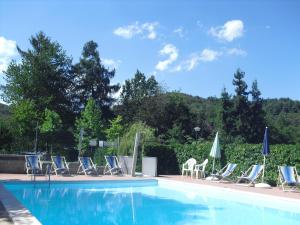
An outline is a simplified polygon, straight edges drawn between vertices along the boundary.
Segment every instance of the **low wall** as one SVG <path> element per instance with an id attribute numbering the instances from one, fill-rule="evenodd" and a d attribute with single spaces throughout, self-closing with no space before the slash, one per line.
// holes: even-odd
<path id="1" fill-rule="evenodd" d="M 25 157 L 22 155 L 0 155 L 0 173 L 13 173 L 20 174 L 25 173 Z"/>

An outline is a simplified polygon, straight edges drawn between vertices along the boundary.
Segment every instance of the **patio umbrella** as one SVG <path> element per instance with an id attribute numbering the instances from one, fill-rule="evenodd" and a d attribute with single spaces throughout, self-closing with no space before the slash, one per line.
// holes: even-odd
<path id="1" fill-rule="evenodd" d="M 264 178 L 265 166 L 266 156 L 270 154 L 270 151 L 268 137 L 268 127 L 266 127 L 265 130 L 263 142 L 262 153 L 264 157 L 263 167 L 262 182 L 262 183 L 264 182 Z"/>
<path id="2" fill-rule="evenodd" d="M 213 157 L 213 163 L 212 174 L 214 171 L 215 159 L 217 158 L 221 158 L 220 149 L 218 134 L 218 131 L 216 134 L 216 137 L 215 137 L 213 145 L 210 152 L 210 156 Z"/>

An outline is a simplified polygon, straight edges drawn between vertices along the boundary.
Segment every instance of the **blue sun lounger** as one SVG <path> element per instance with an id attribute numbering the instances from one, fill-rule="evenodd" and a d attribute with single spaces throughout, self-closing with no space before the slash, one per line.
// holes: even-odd
<path id="1" fill-rule="evenodd" d="M 215 174 L 212 174 L 213 180 L 218 179 L 218 181 L 227 180 L 228 180 L 229 176 L 233 173 L 237 165 L 237 164 L 232 163 L 228 163 L 228 164 Z"/>
<path id="2" fill-rule="evenodd" d="M 106 162 L 106 165 L 104 169 L 104 174 L 110 173 L 108 174 L 114 175 L 121 174 L 122 176 L 123 172 L 121 166 L 120 166 L 118 161 L 117 156 L 107 156 L 106 154 L 105 158 Z"/>
<path id="3" fill-rule="evenodd" d="M 294 190 L 298 187 L 300 187 L 300 183 L 298 179 L 298 175 L 297 172 L 296 167 L 290 166 L 280 166 L 278 167 L 279 173 L 279 181 L 281 186 L 284 192 L 285 191 L 290 190 Z"/>
<path id="4" fill-rule="evenodd" d="M 98 175 L 98 172 L 96 166 L 93 162 L 90 157 L 79 157 L 79 162 L 80 164 L 77 172 L 78 174 L 83 173 L 86 175 Z"/>
<path id="5" fill-rule="evenodd" d="M 26 171 L 27 175 L 30 174 L 30 170 L 31 172 L 31 174 L 34 175 L 40 173 L 41 175 L 42 171 L 42 168 L 40 163 L 40 159 L 39 155 L 25 155 L 25 163 Z"/>
<path id="6" fill-rule="evenodd" d="M 61 174 L 61 175 L 64 174 L 70 174 L 68 164 L 65 159 L 65 157 L 61 156 L 51 156 L 53 168 L 56 175 Z"/>
<path id="7" fill-rule="evenodd" d="M 253 165 L 244 173 L 239 177 L 237 183 L 240 183 L 241 181 L 248 182 L 249 185 L 254 184 L 257 178 L 259 177 L 263 170 L 263 165 Z M 248 172 L 251 171 L 250 173 Z"/>

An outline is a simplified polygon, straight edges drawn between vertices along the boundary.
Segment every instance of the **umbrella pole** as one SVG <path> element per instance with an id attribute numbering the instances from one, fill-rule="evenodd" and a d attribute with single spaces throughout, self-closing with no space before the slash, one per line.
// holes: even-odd
<path id="1" fill-rule="evenodd" d="M 214 172 L 214 167 L 215 163 L 215 159 L 214 157 L 213 162 L 212 175 Z"/>
<path id="2" fill-rule="evenodd" d="M 265 168 L 265 164 L 266 158 L 264 154 L 263 170 L 262 179 L 262 184 L 264 182 L 264 178 Z"/>

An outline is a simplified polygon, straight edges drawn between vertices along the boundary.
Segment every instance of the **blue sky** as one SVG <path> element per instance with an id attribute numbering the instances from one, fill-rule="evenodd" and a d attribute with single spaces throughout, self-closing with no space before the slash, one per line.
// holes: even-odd
<path id="1" fill-rule="evenodd" d="M 232 81 L 234 72 L 239 68 L 246 72 L 246 80 L 250 87 L 252 82 L 257 78 L 259 87 L 264 98 L 272 98 L 287 97 L 300 100 L 300 31 L 299 27 L 300 15 L 300 1 L 291 1 L 287 0 L 279 1 L 254 0 L 244 1 L 215 1 L 211 0 L 201 1 L 158 1 L 74 1 L 32 1 L 0 0 L 0 69 L 4 70 L 11 59 L 18 59 L 15 49 L 16 44 L 23 49 L 30 48 L 28 38 L 39 31 L 43 31 L 54 40 L 58 41 L 72 58 L 74 62 L 78 62 L 84 43 L 90 40 L 96 41 L 99 45 L 100 55 L 104 64 L 111 68 L 116 67 L 116 75 L 113 82 L 123 83 L 125 79 L 132 78 L 137 68 L 148 76 L 153 74 L 168 90 L 179 90 L 186 93 L 203 97 L 214 96 L 219 97 L 223 86 L 233 93 Z M 3 75 L 0 73 L 0 82 L 4 84 Z"/>

